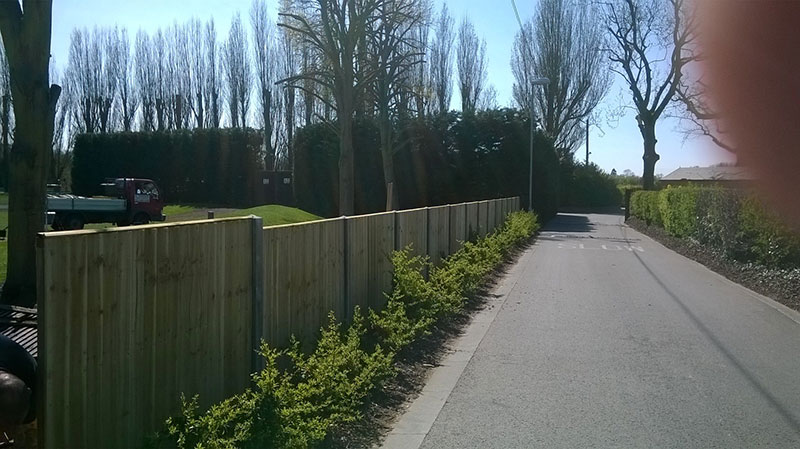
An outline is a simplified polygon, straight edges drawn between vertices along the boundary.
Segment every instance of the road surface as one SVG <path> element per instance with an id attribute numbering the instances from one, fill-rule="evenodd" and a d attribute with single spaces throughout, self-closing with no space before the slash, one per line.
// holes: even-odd
<path id="1" fill-rule="evenodd" d="M 621 216 L 565 214 L 552 221 L 504 281 L 508 288 L 463 366 L 454 373 L 434 372 L 434 378 L 450 376 L 454 386 L 441 396 L 441 405 L 430 407 L 431 392 L 424 392 L 418 401 L 427 402 L 431 422 L 419 438 L 423 448 L 555 448 L 614 447 L 734 448 L 775 447 L 800 448 L 800 316 L 702 267 L 623 225 Z M 419 406 L 412 406 L 404 422 L 424 421 Z M 419 446 L 407 439 L 405 447 Z"/>

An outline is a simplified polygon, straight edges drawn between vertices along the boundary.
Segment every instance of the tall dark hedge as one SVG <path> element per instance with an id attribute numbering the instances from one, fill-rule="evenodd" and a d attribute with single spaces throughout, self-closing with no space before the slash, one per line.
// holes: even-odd
<path id="1" fill-rule="evenodd" d="M 105 134 L 82 134 L 77 136 L 74 149 L 72 174 L 73 192 L 80 195 L 98 195 L 103 193 L 100 185 L 106 178 L 127 177 L 148 178 L 156 180 L 167 202 L 210 204 L 221 206 L 251 206 L 257 203 L 262 189 L 259 172 L 264 168 L 259 154 L 262 138 L 258 131 L 251 129 L 196 129 L 192 130 L 147 133 L 143 132 Z"/>
<path id="2" fill-rule="evenodd" d="M 414 119 L 397 123 L 398 144 L 394 158 L 397 185 L 401 209 L 509 196 L 521 196 L 523 205 L 527 205 L 529 158 L 529 120 L 514 109 L 499 109 L 464 115 L 455 112 L 422 120 Z M 335 216 L 338 209 L 338 140 L 333 127 L 318 123 L 299 130 L 295 142 L 295 188 L 298 207 L 323 216 Z M 383 210 L 385 206 L 385 191 L 377 125 L 368 117 L 357 121 L 355 127 L 355 213 L 369 213 Z M 550 217 L 557 211 L 559 195 L 559 162 L 551 140 L 538 132 L 535 136 L 534 169 L 534 207 L 541 216 Z"/>

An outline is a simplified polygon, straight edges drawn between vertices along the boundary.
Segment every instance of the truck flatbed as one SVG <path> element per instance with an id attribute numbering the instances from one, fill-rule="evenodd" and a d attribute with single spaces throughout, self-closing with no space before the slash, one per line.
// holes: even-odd
<path id="1" fill-rule="evenodd" d="M 125 199 L 106 198 L 88 198 L 71 195 L 50 195 L 47 199 L 47 209 L 51 211 L 74 211 L 97 212 L 122 212 L 126 211 L 127 203 Z"/>

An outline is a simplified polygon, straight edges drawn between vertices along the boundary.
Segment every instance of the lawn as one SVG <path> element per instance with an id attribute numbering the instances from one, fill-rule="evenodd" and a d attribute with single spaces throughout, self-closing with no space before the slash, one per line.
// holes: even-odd
<path id="1" fill-rule="evenodd" d="M 297 223 L 318 220 L 322 218 L 315 215 L 296 208 L 277 205 L 265 205 L 247 209 L 240 210 L 223 215 L 226 217 L 232 217 L 254 215 L 262 217 L 264 226 L 268 226 Z"/>

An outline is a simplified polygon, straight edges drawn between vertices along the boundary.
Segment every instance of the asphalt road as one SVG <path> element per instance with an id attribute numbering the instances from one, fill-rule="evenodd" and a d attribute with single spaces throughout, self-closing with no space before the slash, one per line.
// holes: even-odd
<path id="1" fill-rule="evenodd" d="M 622 217 L 610 215 L 562 215 L 550 223 L 510 281 L 515 282 L 423 441 L 423 448 L 548 448 L 617 447 L 732 448 L 777 447 L 800 448 L 800 315 L 791 313 L 622 225 Z"/>

